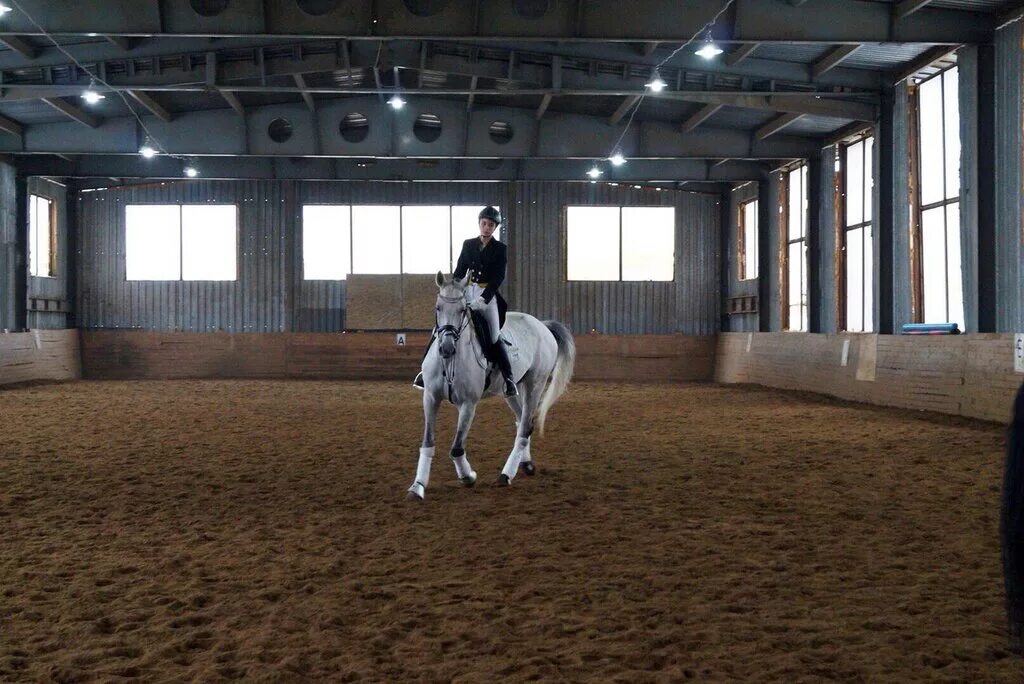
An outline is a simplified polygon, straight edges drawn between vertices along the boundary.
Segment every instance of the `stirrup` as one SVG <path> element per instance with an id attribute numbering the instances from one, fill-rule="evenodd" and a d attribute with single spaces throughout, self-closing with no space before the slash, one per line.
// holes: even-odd
<path id="1" fill-rule="evenodd" d="M 414 380 L 413 385 L 419 389 L 424 390 L 424 384 L 422 372 L 419 372 Z"/>
<path id="2" fill-rule="evenodd" d="M 517 396 L 519 394 L 517 386 L 514 381 L 507 379 L 503 382 L 505 383 L 504 396 L 507 397 Z"/>

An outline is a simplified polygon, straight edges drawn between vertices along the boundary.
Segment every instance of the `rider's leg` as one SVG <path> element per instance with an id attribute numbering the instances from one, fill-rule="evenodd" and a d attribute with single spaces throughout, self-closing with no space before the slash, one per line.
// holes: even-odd
<path id="1" fill-rule="evenodd" d="M 492 347 L 504 380 L 504 395 L 508 397 L 517 395 L 518 391 L 512 375 L 510 360 L 507 353 L 506 345 L 500 341 L 499 315 L 497 299 L 495 296 L 482 311 L 487 322 L 490 334 Z"/>
<path id="2" fill-rule="evenodd" d="M 414 380 L 414 386 L 420 389 L 424 389 L 424 384 L 422 371 L 421 369 Z M 431 337 L 421 359 L 421 367 L 422 365 L 422 361 L 425 360 L 427 354 L 435 341 L 435 333 L 432 332 Z"/>

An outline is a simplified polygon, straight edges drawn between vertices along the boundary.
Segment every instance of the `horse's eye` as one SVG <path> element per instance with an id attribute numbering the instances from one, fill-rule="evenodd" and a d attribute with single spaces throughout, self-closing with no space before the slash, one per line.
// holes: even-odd
<path id="1" fill-rule="evenodd" d="M 440 308 L 439 306 L 435 309 L 438 313 L 440 312 Z"/>

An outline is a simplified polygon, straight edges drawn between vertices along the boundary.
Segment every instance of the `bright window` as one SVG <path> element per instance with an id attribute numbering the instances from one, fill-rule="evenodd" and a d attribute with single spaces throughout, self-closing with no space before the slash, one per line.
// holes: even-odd
<path id="1" fill-rule="evenodd" d="M 742 281 L 758 278 L 758 200 L 751 200 L 740 205 L 738 220 L 738 279 Z"/>
<path id="2" fill-rule="evenodd" d="M 235 205 L 183 205 L 181 209 L 181 259 L 183 280 L 232 281 L 237 280 L 237 232 L 236 209 Z"/>
<path id="3" fill-rule="evenodd" d="M 786 266 L 785 271 L 787 282 L 785 293 L 786 299 L 786 329 L 793 331 L 808 331 L 808 280 L 807 257 L 807 194 L 808 166 L 802 163 L 800 166 L 787 172 L 785 176 L 787 225 L 785 229 L 786 233 Z"/>
<path id="4" fill-rule="evenodd" d="M 401 208 L 402 216 L 402 272 L 407 273 L 427 274 L 445 270 L 449 262 L 451 244 L 451 206 L 406 205 Z"/>
<path id="5" fill-rule="evenodd" d="M 30 275 L 38 277 L 51 277 L 56 275 L 55 263 L 56 259 L 56 240 L 52 200 L 36 195 L 29 195 L 29 251 Z"/>
<path id="6" fill-rule="evenodd" d="M 304 205 L 303 210 L 303 247 L 304 279 L 309 280 L 345 280 L 350 273 L 381 274 L 451 272 L 456 265 L 464 240 L 479 236 L 478 217 L 483 205 Z M 500 226 L 493 234 L 496 239 L 502 238 Z"/>
<path id="7" fill-rule="evenodd" d="M 304 205 L 303 210 L 303 277 L 307 280 L 344 280 L 351 271 L 351 207 L 334 205 Z"/>
<path id="8" fill-rule="evenodd" d="M 233 205 L 127 205 L 126 210 L 126 280 L 225 280 L 232 281 L 237 279 L 237 207 Z"/>
<path id="9" fill-rule="evenodd" d="M 567 279 L 571 281 L 670 281 L 674 279 L 674 253 L 675 215 L 673 207 L 614 207 L 570 206 L 567 210 Z"/>
<path id="10" fill-rule="evenodd" d="M 399 206 L 355 205 L 352 209 L 352 231 L 353 273 L 370 274 L 397 274 L 401 272 L 401 214 Z"/>
<path id="11" fill-rule="evenodd" d="M 958 72 L 956 66 L 930 78 L 918 85 L 917 96 L 919 127 L 919 167 L 920 249 L 923 315 L 922 323 L 956 323 L 964 330 L 964 311 L 961 257 L 959 205 L 960 195 L 960 151 L 958 97 Z"/>
<path id="12" fill-rule="evenodd" d="M 870 332 L 874 330 L 873 311 L 873 242 L 872 215 L 873 177 L 872 167 L 873 138 L 868 137 L 844 148 L 845 244 L 845 330 L 853 332 Z"/>

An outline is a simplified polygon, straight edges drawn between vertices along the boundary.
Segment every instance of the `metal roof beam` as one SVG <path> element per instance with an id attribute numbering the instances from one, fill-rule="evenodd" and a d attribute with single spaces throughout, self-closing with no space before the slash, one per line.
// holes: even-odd
<path id="1" fill-rule="evenodd" d="M 700 30 L 721 7 L 721 0 L 598 2 L 577 2 L 577 12 L 547 11 L 543 22 L 502 11 L 500 20 L 487 14 L 489 5 L 476 2 L 449 2 L 429 16 L 416 15 L 397 0 L 349 3 L 312 20 L 302 12 L 263 12 L 264 2 L 229 3 L 223 11 L 212 17 L 198 16 L 183 3 L 160 3 L 155 1 L 90 0 L 90 12 L 82 12 L 76 3 L 41 3 L 37 18 L 51 32 L 64 35 L 94 33 L 119 36 L 153 36 L 249 37 L 273 35 L 310 35 L 357 40 L 378 40 L 383 37 L 441 40 L 494 40 L 643 43 L 652 42 L 682 43 Z M 722 19 L 731 40 L 773 42 L 907 42 L 946 43 L 985 42 L 991 38 L 994 18 L 985 14 L 927 7 L 916 12 L 915 22 L 891 22 L 890 3 L 817 0 L 796 6 L 776 0 L 742 0 Z M 38 29 L 16 11 L 4 19 L 7 34 L 38 35 Z"/>
<path id="2" fill-rule="evenodd" d="M 897 84 L 903 81 L 954 51 L 957 47 L 944 45 L 932 48 L 904 67 L 893 73 L 891 80 L 893 84 Z"/>
<path id="3" fill-rule="evenodd" d="M 36 58 L 39 53 L 38 49 L 33 46 L 21 37 L 13 35 L 7 35 L 5 36 L 0 36 L 0 42 L 27 59 L 32 60 Z"/>
<path id="4" fill-rule="evenodd" d="M 758 47 L 760 43 L 747 43 L 741 45 L 734 50 L 726 54 L 723 61 L 726 65 L 731 66 L 738 64 L 753 53 Z"/>
<path id="5" fill-rule="evenodd" d="M 0 131 L 20 137 L 23 136 L 24 130 L 23 124 L 7 117 L 0 116 Z"/>
<path id="6" fill-rule="evenodd" d="M 800 118 L 803 115 L 790 113 L 778 116 L 762 126 L 755 132 L 755 137 L 759 140 L 763 140 L 777 133 Z"/>
<path id="7" fill-rule="evenodd" d="M 144 92 L 137 90 L 128 90 L 128 94 L 151 113 L 166 122 L 170 122 L 173 117 L 170 112 L 156 101 L 155 99 Z"/>
<path id="8" fill-rule="evenodd" d="M 415 159 L 382 159 L 361 167 L 357 159 L 329 159 L 305 160 L 300 164 L 289 158 L 255 157 L 243 158 L 212 157 L 199 159 L 195 162 L 203 179 L 273 179 L 394 181 L 399 180 L 447 181 L 498 180 L 570 181 L 589 182 L 584 174 L 591 161 L 526 160 L 521 163 L 505 163 L 496 168 L 488 168 L 479 160 L 442 160 L 429 167 L 420 166 Z M 43 175 L 59 177 L 108 179 L 113 178 L 182 179 L 181 162 L 170 158 L 139 159 L 138 155 L 112 156 L 97 155 L 69 160 L 40 155 L 18 159 L 19 169 L 27 175 Z M 764 167 L 756 162 L 735 161 L 723 168 L 697 159 L 643 161 L 631 160 L 629 164 L 610 170 L 605 180 L 609 182 L 632 183 L 689 181 L 696 182 L 733 182 L 762 179 Z"/>
<path id="9" fill-rule="evenodd" d="M 93 115 L 88 113 L 60 98 L 54 97 L 46 97 L 41 99 L 47 104 L 74 120 L 82 124 L 91 128 L 96 128 L 101 124 L 101 119 Z"/>
<path id="10" fill-rule="evenodd" d="M 717 104 L 708 104 L 699 108 L 695 113 L 690 116 L 682 123 L 681 128 L 684 133 L 693 131 L 711 116 L 715 113 L 720 110 L 723 105 Z"/>
<path id="11" fill-rule="evenodd" d="M 929 4 L 933 0 L 900 0 L 893 8 L 893 19 L 898 20 L 904 18 L 916 12 Z"/>
<path id="12" fill-rule="evenodd" d="M 816 79 L 837 66 L 844 60 L 858 50 L 862 46 L 858 45 L 842 45 L 831 50 L 811 65 L 812 77 Z"/>
<path id="13" fill-rule="evenodd" d="M 640 99 L 640 95 L 635 95 L 633 96 L 627 96 L 608 119 L 608 126 L 615 126 L 629 111 Z"/>

